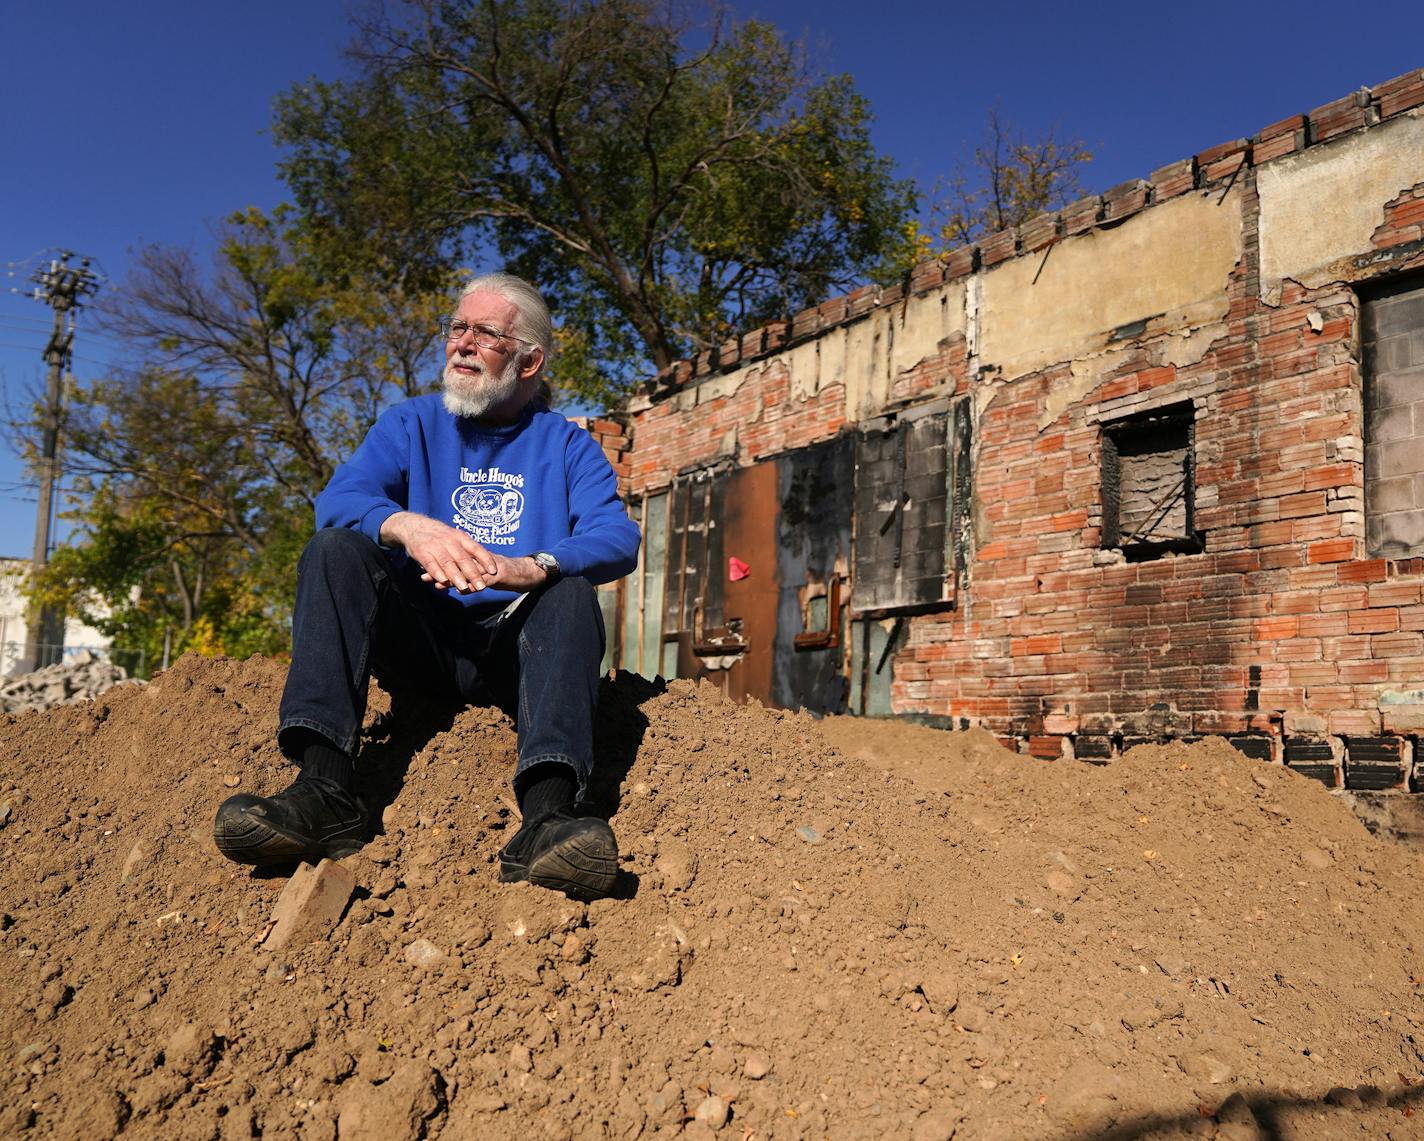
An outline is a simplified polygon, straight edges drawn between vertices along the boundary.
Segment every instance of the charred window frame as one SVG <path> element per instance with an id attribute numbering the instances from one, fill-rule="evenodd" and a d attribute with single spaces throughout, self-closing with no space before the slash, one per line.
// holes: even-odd
<path id="1" fill-rule="evenodd" d="M 952 607 L 961 575 L 964 545 L 955 539 L 966 523 L 969 493 L 969 408 L 964 401 L 952 407 L 941 401 L 863 426 L 855 441 L 854 546 L 851 607 L 866 616 L 933 611 Z"/>
<path id="2" fill-rule="evenodd" d="M 1424 273 L 1393 278 L 1361 290 L 1361 328 L 1364 411 L 1364 502 L 1367 551 L 1371 556 L 1398 559 L 1424 555 Z"/>
<path id="3" fill-rule="evenodd" d="M 1153 560 L 1169 553 L 1198 553 L 1204 550 L 1204 538 L 1195 526 L 1194 412 L 1190 402 L 1153 410 L 1102 425 L 1103 548 L 1120 548 L 1128 562 Z"/>

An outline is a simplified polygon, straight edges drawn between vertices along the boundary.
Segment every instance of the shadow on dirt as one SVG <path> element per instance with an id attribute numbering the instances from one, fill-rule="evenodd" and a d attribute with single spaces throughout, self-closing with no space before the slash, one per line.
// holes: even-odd
<path id="1" fill-rule="evenodd" d="M 1416 1106 L 1424 1097 L 1424 1087 L 1405 1084 L 1386 1091 L 1375 1086 L 1337 1087 L 1318 1097 L 1303 1096 L 1284 1091 L 1235 1092 L 1214 1109 L 1205 1104 L 1192 1113 L 1175 1115 L 1144 1115 L 1100 1127 L 1069 1131 L 1058 1135 L 1055 1141 L 1136 1141 L 1143 1138 L 1183 1135 L 1209 1124 L 1216 1127 L 1209 1135 L 1241 1141 L 1280 1141 L 1312 1135 L 1312 1130 L 1324 1127 L 1315 1114 L 1328 1112 L 1338 1126 L 1348 1126 L 1353 1114 L 1367 1115 L 1378 1126 L 1382 1115 L 1394 1114 L 1406 1119 L 1416 1115 Z M 1368 1129 L 1369 1123 L 1365 1119 L 1358 1123 L 1361 1130 Z"/>

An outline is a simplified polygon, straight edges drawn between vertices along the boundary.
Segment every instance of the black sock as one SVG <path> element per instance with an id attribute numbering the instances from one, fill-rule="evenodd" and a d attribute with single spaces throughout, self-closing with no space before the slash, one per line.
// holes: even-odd
<path id="1" fill-rule="evenodd" d="M 516 793 L 523 819 L 526 823 L 538 820 L 561 808 L 567 808 L 573 805 L 577 788 L 577 780 L 573 768 L 560 762 L 545 762 L 532 767 L 522 774 L 517 784 Z"/>
<path id="2" fill-rule="evenodd" d="M 291 751 L 300 766 L 299 779 L 321 778 L 332 781 L 344 789 L 350 789 L 354 782 L 354 763 L 349 756 L 317 732 L 304 728 L 295 728 L 288 731 L 284 743 Z"/>

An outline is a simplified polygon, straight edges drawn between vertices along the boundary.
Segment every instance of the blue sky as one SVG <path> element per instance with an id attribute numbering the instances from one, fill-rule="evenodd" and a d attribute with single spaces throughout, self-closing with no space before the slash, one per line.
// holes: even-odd
<path id="1" fill-rule="evenodd" d="M 878 148 L 927 187 L 967 155 L 990 106 L 1031 135 L 1051 127 L 1085 139 L 1097 158 L 1083 173 L 1086 187 L 1098 191 L 1204 149 L 1424 64 L 1424 5 L 1417 0 L 1381 0 L 1361 10 L 1306 0 L 1286 4 L 1202 0 L 1186 6 L 1104 1 L 1091 5 L 884 0 L 872 5 L 806 0 L 731 0 L 736 14 L 768 19 L 807 44 L 817 70 L 851 73 L 875 110 Z M 149 241 L 207 248 L 212 221 L 246 205 L 269 208 L 282 200 L 268 127 L 272 97 L 293 81 L 341 74 L 348 31 L 345 0 L 252 0 L 242 5 L 145 0 L 43 4 L 37 0 L 0 0 L 0 265 L 60 246 L 94 258 L 119 289 L 133 249 Z M 20 408 L 42 384 L 50 310 L 25 295 L 0 292 L 0 387 L 7 405 Z M 36 502 L 10 443 L 0 439 L 0 555 L 30 555 Z M 81 381 L 123 361 L 122 351 L 80 324 L 74 368 Z M 27 291 L 30 262 L 2 284 Z"/>

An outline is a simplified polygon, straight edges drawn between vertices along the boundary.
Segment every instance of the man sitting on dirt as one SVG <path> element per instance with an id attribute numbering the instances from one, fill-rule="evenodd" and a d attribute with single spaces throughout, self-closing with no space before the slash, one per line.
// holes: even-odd
<path id="1" fill-rule="evenodd" d="M 574 814 L 592 771 L 592 724 L 605 634 L 594 585 L 621 577 L 635 567 L 640 535 L 618 499 L 615 472 L 589 434 L 548 408 L 541 377 L 553 337 L 548 307 L 532 285 L 508 274 L 489 274 L 468 283 L 454 315 L 442 322 L 446 338 L 443 393 L 411 398 L 382 415 L 352 458 L 339 468 L 315 504 L 318 530 L 299 561 L 291 665 L 280 706 L 278 744 L 301 768 L 295 784 L 271 797 L 239 794 L 221 804 L 214 824 L 217 847 L 230 859 L 259 866 L 349 855 L 368 838 L 368 810 L 354 792 L 354 764 L 371 673 L 465 702 L 502 705 L 518 722 L 518 763 L 513 782 L 524 825 L 500 853 L 501 880 L 533 882 L 587 900 L 611 893 L 619 859 L 612 830 L 604 820 Z"/>

